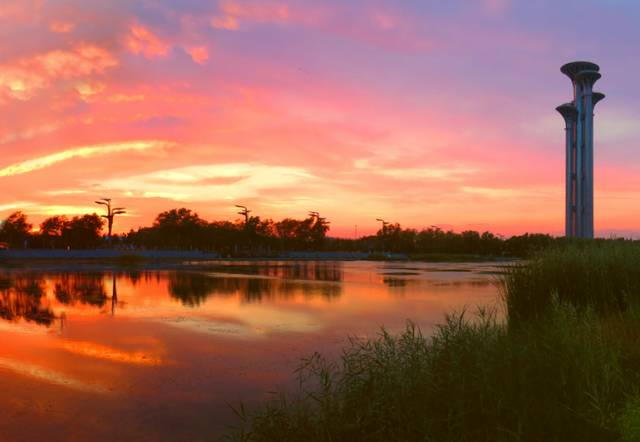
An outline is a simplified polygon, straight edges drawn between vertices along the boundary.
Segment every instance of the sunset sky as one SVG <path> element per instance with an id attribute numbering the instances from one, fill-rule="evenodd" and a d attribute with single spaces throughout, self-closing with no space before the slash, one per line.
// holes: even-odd
<path id="1" fill-rule="evenodd" d="M 597 235 L 640 235 L 640 56 L 640 2 L 632 0 L 601 1 L 431 0 L 1 0 L 0 15 L 0 218 L 21 209 L 36 223 L 53 214 L 75 215 L 100 210 L 92 201 L 107 196 L 131 212 L 116 221 L 116 232 L 151 223 L 159 211 L 186 206 L 208 219 L 237 219 L 234 204 L 245 204 L 263 218 L 302 217 L 315 209 L 332 222 L 331 235 L 350 236 L 376 232 L 378 216 L 405 226 L 487 230 L 506 235 L 532 231 L 562 234 L 564 223 L 564 135 L 562 118 L 553 108 L 572 99 L 570 81 L 558 71 L 563 63 L 581 58 L 599 63 L 603 76 L 595 88 L 608 96 L 596 107 L 595 128 L 596 184 L 595 219 Z"/>

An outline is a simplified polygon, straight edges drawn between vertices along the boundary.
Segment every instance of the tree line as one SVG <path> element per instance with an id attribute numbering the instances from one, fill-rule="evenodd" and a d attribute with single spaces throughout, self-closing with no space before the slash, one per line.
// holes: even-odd
<path id="1" fill-rule="evenodd" d="M 354 239 L 328 237 L 329 223 L 313 211 L 306 219 L 285 218 L 279 221 L 253 216 L 237 221 L 207 221 L 188 208 L 178 208 L 159 213 L 151 226 L 144 227 L 111 237 L 104 235 L 105 217 L 94 213 L 70 218 L 63 216 L 53 216 L 44 220 L 36 230 L 23 212 L 15 212 L 3 221 L 0 227 L 0 240 L 13 248 L 89 249 L 109 246 L 151 249 L 174 249 L 197 250 L 216 252 L 224 256 L 271 256 L 283 251 L 343 251 L 376 253 L 433 254 L 457 254 L 525 256 L 533 250 L 545 248 L 564 239 L 544 234 L 525 234 L 508 238 L 488 232 L 444 230 L 435 226 L 422 229 L 403 228 L 400 224 L 385 223 L 376 234 Z"/>

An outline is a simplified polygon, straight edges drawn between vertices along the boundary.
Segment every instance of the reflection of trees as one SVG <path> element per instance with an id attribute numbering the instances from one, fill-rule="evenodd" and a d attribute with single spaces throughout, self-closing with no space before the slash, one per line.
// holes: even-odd
<path id="1" fill-rule="evenodd" d="M 54 286 L 54 294 L 57 300 L 64 304 L 71 305 L 80 303 L 100 307 L 105 305 L 108 299 L 102 274 L 93 273 L 91 274 L 61 274 L 53 278 Z"/>
<path id="2" fill-rule="evenodd" d="M 195 273 L 184 273 L 178 272 L 169 275 L 168 291 L 171 296 L 180 300 L 185 305 L 193 307 L 200 305 L 209 295 L 216 291 L 217 287 L 216 282 L 218 278 L 212 278 L 206 275 Z"/>
<path id="3" fill-rule="evenodd" d="M 40 276 L 29 275 L 6 277 L 0 278 L 0 318 L 11 321 L 16 321 L 23 318 L 27 321 L 49 326 L 55 319 L 55 315 L 49 306 L 43 305 L 43 299 L 46 289 L 46 284 L 44 278 Z"/>
<path id="4" fill-rule="evenodd" d="M 384 277 L 382 282 L 390 288 L 402 288 L 407 287 L 408 283 L 407 279 L 405 279 L 394 277 Z"/>
<path id="5" fill-rule="evenodd" d="M 343 278 L 343 272 L 341 263 L 331 262 L 283 262 L 279 263 L 261 262 L 248 264 L 215 266 L 210 270 L 228 273 L 238 273 L 252 275 L 266 276 L 283 279 L 298 279 L 314 281 L 323 281 L 340 282 Z"/>
<path id="6" fill-rule="evenodd" d="M 258 302 L 266 299 L 289 298 L 299 293 L 305 296 L 321 296 L 327 299 L 335 298 L 341 295 L 342 286 L 338 282 L 342 281 L 342 271 L 337 263 L 297 263 L 277 266 L 262 266 L 258 265 L 244 266 L 222 267 L 218 270 L 229 272 L 241 271 L 246 277 L 235 275 L 226 276 L 222 275 L 213 276 L 201 273 L 191 273 L 177 272 L 168 274 L 169 282 L 168 290 L 171 296 L 181 301 L 184 305 L 197 306 L 210 296 L 228 296 L 239 294 L 243 302 Z"/>

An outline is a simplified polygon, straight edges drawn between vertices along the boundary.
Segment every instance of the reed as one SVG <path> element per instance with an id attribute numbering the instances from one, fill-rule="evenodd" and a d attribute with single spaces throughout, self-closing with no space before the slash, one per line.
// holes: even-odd
<path id="1" fill-rule="evenodd" d="M 416 326 L 409 324 L 403 334 L 393 336 L 383 330 L 377 338 L 368 340 L 351 339 L 340 360 L 330 361 L 317 354 L 303 361 L 297 373 L 300 378 L 300 389 L 292 394 L 282 395 L 254 410 L 238 407 L 239 426 L 227 436 L 237 441 L 329 441 L 356 440 L 379 441 L 640 441 L 640 303 L 635 302 L 640 282 L 640 249 L 625 243 L 581 243 L 544 252 L 504 275 L 507 319 L 502 319 L 492 311 L 481 310 L 476 314 L 461 313 L 449 315 L 431 336 L 424 336 Z"/>

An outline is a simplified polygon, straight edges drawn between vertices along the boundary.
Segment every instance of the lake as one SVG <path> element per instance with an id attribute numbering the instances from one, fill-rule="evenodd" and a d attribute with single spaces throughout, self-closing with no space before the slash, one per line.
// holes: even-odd
<path id="1" fill-rule="evenodd" d="M 400 332 L 411 319 L 427 334 L 450 311 L 497 303 L 499 263 L 303 262 L 225 262 L 189 263 L 178 269 L 121 270 L 92 264 L 42 265 L 0 270 L 0 440 L 29 440 L 137 440 L 211 440 L 236 420 L 227 403 L 255 405 L 275 392 L 290 389 L 297 383 L 293 372 L 302 359 L 318 351 L 336 358 L 349 336 L 364 337 L 375 336 L 383 326 L 391 332 Z"/>

